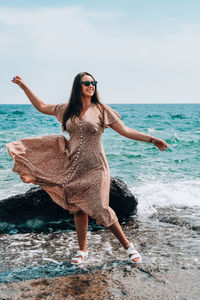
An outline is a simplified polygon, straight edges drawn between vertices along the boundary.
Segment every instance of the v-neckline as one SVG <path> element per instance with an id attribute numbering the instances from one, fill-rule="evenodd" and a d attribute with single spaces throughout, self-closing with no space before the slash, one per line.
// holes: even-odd
<path id="1" fill-rule="evenodd" d="M 77 117 L 79 121 L 82 121 L 85 115 L 90 108 L 91 108 L 92 104 L 92 102 L 90 105 L 84 113 L 81 118 L 78 116 Z"/>

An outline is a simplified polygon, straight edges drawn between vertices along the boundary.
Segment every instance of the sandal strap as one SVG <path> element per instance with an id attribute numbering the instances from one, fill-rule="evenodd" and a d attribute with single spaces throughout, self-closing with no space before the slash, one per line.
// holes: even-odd
<path id="1" fill-rule="evenodd" d="M 138 251 L 135 250 L 133 254 L 128 258 L 131 260 L 133 260 L 135 258 L 141 258 L 141 256 Z"/>
<path id="2" fill-rule="evenodd" d="M 73 259 L 75 258 L 79 259 L 81 259 L 76 257 L 78 256 L 82 256 L 82 258 L 84 258 L 88 256 L 88 251 L 84 252 L 80 250 L 78 250 L 75 255 Z"/>
<path id="3" fill-rule="evenodd" d="M 73 257 L 71 261 L 72 264 L 80 264 L 82 260 L 82 258 L 78 257 Z M 75 260 L 77 262 L 72 262 Z"/>
<path id="4" fill-rule="evenodd" d="M 130 245 L 128 249 L 127 248 L 126 252 L 128 255 L 133 254 L 135 254 L 132 252 L 136 251 L 134 248 L 134 247 L 133 243 L 130 243 Z"/>
<path id="5" fill-rule="evenodd" d="M 141 262 L 142 258 L 140 254 L 134 247 L 133 243 L 130 243 L 130 245 L 128 249 L 126 251 L 129 256 L 129 260 L 133 263 L 134 262 L 133 260 L 137 258 L 138 258 L 138 261 L 136 262 Z"/>

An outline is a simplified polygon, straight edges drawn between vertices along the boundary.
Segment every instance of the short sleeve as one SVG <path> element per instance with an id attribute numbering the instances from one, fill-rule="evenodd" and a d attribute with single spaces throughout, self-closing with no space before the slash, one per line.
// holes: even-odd
<path id="1" fill-rule="evenodd" d="M 63 116 L 65 111 L 67 107 L 67 104 L 65 103 L 62 103 L 55 105 L 54 111 L 54 115 L 58 120 L 58 121 L 62 123 Z"/>
<path id="2" fill-rule="evenodd" d="M 107 128 L 112 124 L 120 119 L 121 117 L 116 111 L 109 106 L 105 104 L 103 105 L 104 109 L 104 118 L 103 125 L 104 123 L 104 128 Z"/>

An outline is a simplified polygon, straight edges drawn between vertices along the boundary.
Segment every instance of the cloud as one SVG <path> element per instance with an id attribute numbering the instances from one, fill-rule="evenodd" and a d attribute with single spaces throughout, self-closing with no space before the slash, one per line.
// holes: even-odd
<path id="1" fill-rule="evenodd" d="M 87 10 L 81 6 L 70 6 L 59 8 L 49 8 L 23 9 L 0 7 L 0 30 L 1 34 L 0 47 L 0 60 L 3 62 L 8 61 L 8 67 L 12 63 L 16 65 L 16 61 L 21 63 L 20 68 L 24 73 L 27 66 L 32 70 L 32 75 L 36 67 L 39 72 L 37 85 L 40 86 L 42 78 L 46 78 L 49 83 L 53 74 L 63 74 L 68 71 L 73 73 L 77 70 L 91 70 L 98 73 L 98 78 L 105 82 L 103 96 L 114 101 L 122 98 L 131 99 L 135 98 L 148 99 L 167 97 L 184 97 L 188 92 L 184 91 L 186 83 L 190 74 L 198 76 L 200 63 L 199 56 L 200 49 L 199 24 L 182 24 L 175 27 L 173 33 L 168 33 L 166 29 L 163 35 L 148 32 L 144 30 L 138 34 L 136 29 L 127 28 L 125 23 L 125 16 L 117 11 L 106 11 L 102 12 Z M 196 78 L 194 78 L 195 85 L 191 83 L 191 88 L 196 91 L 195 97 L 199 97 L 199 92 L 196 86 Z M 119 77 L 121 82 L 117 92 L 115 87 Z M 61 85 L 57 78 L 54 83 L 56 89 Z M 145 20 L 142 27 L 145 28 Z M 43 86 L 47 87 L 43 81 Z M 182 91 L 179 90 L 182 85 Z"/>
<path id="2" fill-rule="evenodd" d="M 1 45 L 5 47 L 5 53 L 13 55 L 13 48 L 16 50 L 20 48 L 21 53 L 26 57 L 31 55 L 37 58 L 57 61 L 83 59 L 92 59 L 92 53 L 101 60 L 106 62 L 121 60 L 119 61 L 138 63 L 145 65 L 151 65 L 157 62 L 164 65 L 175 65 L 181 67 L 189 62 L 191 64 L 193 60 L 188 57 L 192 53 L 196 56 L 200 49 L 200 38 L 198 30 L 200 25 L 181 26 L 179 31 L 161 36 L 152 35 L 148 36 L 144 33 L 136 34 L 132 31 L 127 34 L 122 33 L 114 34 L 115 30 L 101 24 L 107 19 L 111 22 L 113 18 L 120 22 L 121 15 L 116 12 L 107 11 L 103 12 L 88 11 L 80 6 L 75 7 L 50 8 L 42 8 L 31 10 L 1 8 L 0 13 L 0 22 L 4 25 L 1 31 L 3 38 L 1 38 Z M 200 62 L 196 60 L 195 64 Z"/>

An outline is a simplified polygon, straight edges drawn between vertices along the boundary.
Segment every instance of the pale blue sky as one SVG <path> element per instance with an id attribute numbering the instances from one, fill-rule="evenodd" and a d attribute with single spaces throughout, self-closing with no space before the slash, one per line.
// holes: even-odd
<path id="1" fill-rule="evenodd" d="M 0 0 L 0 103 L 29 103 L 22 91 L 15 85 L 11 83 L 12 76 L 19 74 L 38 96 L 48 103 L 56 103 L 67 100 L 69 96 L 73 79 L 78 72 L 87 71 L 93 74 L 98 83 L 98 88 L 102 102 L 108 103 L 200 103 L 200 91 L 199 87 L 200 69 L 200 17 L 200 0 L 195 0 L 138 0 L 76 1 L 62 0 L 56 1 L 46 0 Z"/>

